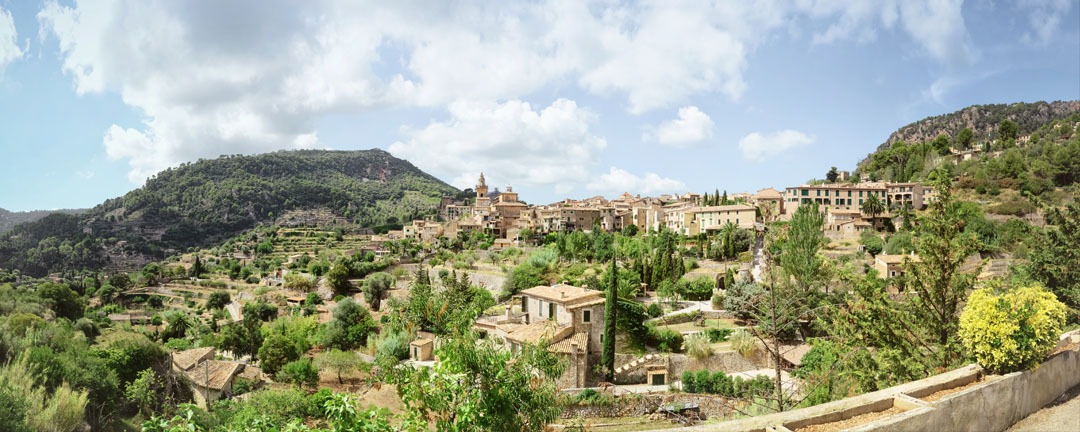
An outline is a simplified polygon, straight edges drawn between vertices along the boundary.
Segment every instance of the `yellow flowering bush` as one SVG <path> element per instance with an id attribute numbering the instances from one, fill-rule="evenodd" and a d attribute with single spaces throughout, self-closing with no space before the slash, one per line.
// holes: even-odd
<path id="1" fill-rule="evenodd" d="M 989 287 L 972 292 L 960 317 L 960 337 L 963 344 L 983 367 L 999 373 L 1004 373 L 1036 367 L 1048 352 L 1056 346 L 1062 328 L 1065 323 L 1066 307 L 1051 293 L 1037 286 L 1019 288 L 1002 294 L 996 294 Z"/>

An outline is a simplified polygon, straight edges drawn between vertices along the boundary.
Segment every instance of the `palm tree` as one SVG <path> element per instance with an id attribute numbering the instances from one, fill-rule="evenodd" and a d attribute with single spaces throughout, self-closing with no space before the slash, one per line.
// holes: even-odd
<path id="1" fill-rule="evenodd" d="M 861 211 L 866 214 L 869 215 L 872 220 L 885 211 L 885 205 L 878 196 L 878 195 L 871 193 L 871 195 L 865 200 L 861 206 Z"/>

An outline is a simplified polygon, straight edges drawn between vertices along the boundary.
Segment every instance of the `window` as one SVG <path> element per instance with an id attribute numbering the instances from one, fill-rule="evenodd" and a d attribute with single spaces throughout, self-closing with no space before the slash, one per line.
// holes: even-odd
<path id="1" fill-rule="evenodd" d="M 528 298 L 522 295 L 521 300 L 521 309 L 523 313 L 527 313 L 528 311 Z"/>
<path id="2" fill-rule="evenodd" d="M 852 192 L 850 191 L 851 190 L 847 191 L 847 196 L 850 197 L 852 196 Z"/>
<path id="3" fill-rule="evenodd" d="M 809 191 L 805 189 L 803 189 L 801 194 L 802 196 L 806 196 L 810 195 L 808 193 Z"/>
<path id="4" fill-rule="evenodd" d="M 863 195 L 863 191 L 859 191 L 859 197 L 862 197 Z"/>
<path id="5" fill-rule="evenodd" d="M 582 321 L 585 323 L 590 323 L 591 321 L 591 311 L 589 310 L 584 310 L 583 313 L 582 317 Z"/>
<path id="6" fill-rule="evenodd" d="M 554 320 L 556 319 L 556 305 L 553 303 L 548 303 L 548 315 L 549 319 Z"/>

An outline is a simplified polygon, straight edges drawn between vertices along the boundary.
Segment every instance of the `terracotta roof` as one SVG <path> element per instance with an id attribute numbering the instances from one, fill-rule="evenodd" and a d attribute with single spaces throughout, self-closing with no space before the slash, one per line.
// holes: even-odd
<path id="1" fill-rule="evenodd" d="M 603 298 L 603 292 L 596 290 L 588 289 L 565 284 L 558 284 L 553 286 L 538 286 L 522 291 L 521 294 L 550 301 L 555 303 L 566 304 L 572 304 L 589 300 L 599 297 Z"/>
<path id="2" fill-rule="evenodd" d="M 573 332 L 573 328 L 568 326 L 560 327 L 555 321 L 545 320 L 526 325 L 506 335 L 506 339 L 521 343 L 538 344 L 541 340 L 545 340 L 550 343 L 554 343 L 567 337 Z"/>
<path id="3" fill-rule="evenodd" d="M 886 254 L 876 255 L 875 259 L 879 260 L 887 264 L 897 264 L 902 263 L 905 258 L 909 258 L 913 261 L 919 261 L 920 259 L 917 255 L 903 254 L 894 254 L 890 255 Z"/>
<path id="4" fill-rule="evenodd" d="M 566 305 L 565 307 L 570 310 L 576 309 L 584 307 L 591 306 L 598 304 L 601 304 L 605 302 L 605 298 L 601 297 L 596 299 L 572 304 L 573 305 Z"/>
<path id="5" fill-rule="evenodd" d="M 235 376 L 240 377 L 253 381 L 261 381 L 262 377 L 262 372 L 260 368 L 248 365 L 245 365 L 242 371 Z"/>
<path id="6" fill-rule="evenodd" d="M 245 367 L 243 363 L 212 360 L 208 360 L 200 363 L 186 373 L 192 380 L 194 384 L 200 387 L 207 387 L 213 390 L 222 390 L 226 384 L 230 383 L 232 379 L 241 369 Z"/>
<path id="7" fill-rule="evenodd" d="M 546 349 L 550 352 L 557 353 L 582 353 L 586 352 L 588 341 L 588 332 L 579 332 L 572 335 L 572 336 L 552 344 Z"/>
<path id="8" fill-rule="evenodd" d="M 182 370 L 187 370 L 192 368 L 195 364 L 204 360 L 207 358 L 213 358 L 214 352 L 215 351 L 214 347 L 201 347 L 178 352 L 173 355 L 173 363 Z"/>

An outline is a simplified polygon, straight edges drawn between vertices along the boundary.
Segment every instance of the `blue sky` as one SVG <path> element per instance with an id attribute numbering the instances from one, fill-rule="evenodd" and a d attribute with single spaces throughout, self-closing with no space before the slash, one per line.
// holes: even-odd
<path id="1" fill-rule="evenodd" d="M 743 191 L 790 186 L 822 175 L 831 166 L 849 169 L 897 128 L 912 121 L 978 104 L 1080 99 L 1080 5 L 1074 0 L 968 1 L 942 0 L 848 0 L 641 2 L 550 0 L 523 2 L 416 2 L 288 1 L 188 2 L 119 0 L 48 2 L 0 0 L 0 208 L 19 210 L 89 207 L 132 190 L 160 169 L 201 158 L 299 148 L 386 149 L 457 187 L 468 187 L 482 170 L 492 186 L 513 185 L 525 201 L 539 203 L 598 194 Z"/>

